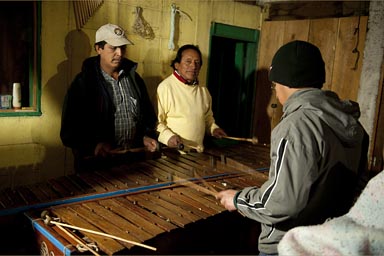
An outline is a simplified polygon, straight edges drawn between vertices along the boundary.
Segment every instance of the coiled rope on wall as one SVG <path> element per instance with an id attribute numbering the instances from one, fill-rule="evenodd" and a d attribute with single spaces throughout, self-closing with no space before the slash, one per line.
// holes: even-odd
<path id="1" fill-rule="evenodd" d="M 136 16 L 135 21 L 132 27 L 134 33 L 140 36 L 145 39 L 149 39 L 150 40 L 155 38 L 155 36 L 153 30 L 150 25 L 144 18 L 142 14 L 143 10 L 142 8 L 138 6 L 135 10 L 135 14 Z"/>

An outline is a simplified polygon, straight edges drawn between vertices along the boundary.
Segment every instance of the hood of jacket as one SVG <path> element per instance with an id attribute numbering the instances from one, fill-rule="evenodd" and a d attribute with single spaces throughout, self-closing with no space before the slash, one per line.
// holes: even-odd
<path id="1" fill-rule="evenodd" d="M 353 146 L 361 142 L 360 140 L 364 131 L 358 120 L 360 116 L 360 108 L 357 102 L 346 100 L 340 100 L 335 92 L 313 88 L 300 90 L 291 95 L 285 103 L 283 107 L 283 114 L 282 119 L 298 110 L 309 111 L 313 114 L 318 116 L 322 121 L 328 125 L 342 142 L 346 145 Z"/>

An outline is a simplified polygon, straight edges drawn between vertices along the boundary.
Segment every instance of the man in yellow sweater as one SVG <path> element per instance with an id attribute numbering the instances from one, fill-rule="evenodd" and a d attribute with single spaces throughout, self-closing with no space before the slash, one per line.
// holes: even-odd
<path id="1" fill-rule="evenodd" d="M 213 116 L 212 107 L 212 99 L 207 87 L 199 84 L 198 79 L 199 72 L 202 65 L 202 54 L 197 46 L 188 44 L 183 46 L 179 49 L 175 58 L 170 65 L 175 71 L 160 83 L 157 89 L 157 97 L 158 123 L 157 130 L 159 134 L 158 140 L 169 147 L 177 147 L 183 143 L 186 147 L 196 149 L 199 153 L 204 150 L 203 142 L 205 134 L 211 135 L 217 138 L 227 136 L 224 130 L 217 125 Z"/>

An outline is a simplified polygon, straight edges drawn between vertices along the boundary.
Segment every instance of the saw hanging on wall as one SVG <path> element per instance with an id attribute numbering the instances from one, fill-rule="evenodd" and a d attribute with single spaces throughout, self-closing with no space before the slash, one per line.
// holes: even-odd
<path id="1" fill-rule="evenodd" d="M 186 13 L 182 11 L 174 4 L 172 4 L 171 7 L 170 26 L 170 36 L 168 45 L 168 49 L 170 50 L 174 50 L 175 48 L 174 38 L 175 36 L 175 24 L 176 14 L 178 13 L 187 17 L 192 21 L 192 18 Z"/>

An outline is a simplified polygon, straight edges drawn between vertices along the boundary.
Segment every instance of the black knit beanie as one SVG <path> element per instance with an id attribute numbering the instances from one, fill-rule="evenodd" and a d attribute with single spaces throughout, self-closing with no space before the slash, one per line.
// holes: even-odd
<path id="1" fill-rule="evenodd" d="M 273 58 L 269 74 L 269 80 L 293 88 L 311 87 L 318 88 L 322 88 L 323 84 L 325 81 L 325 65 L 318 47 L 308 42 L 296 40 L 288 43 L 279 48 Z"/>

